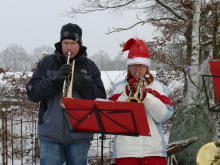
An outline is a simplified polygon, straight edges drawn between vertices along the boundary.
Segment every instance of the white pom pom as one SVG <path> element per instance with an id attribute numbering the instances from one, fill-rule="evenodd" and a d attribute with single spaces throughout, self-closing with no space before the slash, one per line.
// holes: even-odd
<path id="1" fill-rule="evenodd" d="M 120 50 L 119 55 L 123 55 L 125 53 L 121 51 Z"/>

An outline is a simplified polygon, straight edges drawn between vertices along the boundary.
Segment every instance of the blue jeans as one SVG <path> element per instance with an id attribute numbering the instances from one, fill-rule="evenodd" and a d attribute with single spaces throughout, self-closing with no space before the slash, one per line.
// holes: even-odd
<path id="1" fill-rule="evenodd" d="M 64 157 L 65 155 L 66 165 L 86 165 L 87 161 L 87 156 L 89 148 L 90 142 L 78 143 L 74 143 L 64 144 L 55 142 L 47 141 L 42 141 L 41 139 L 40 144 L 40 165 L 62 165 L 63 163 Z"/>

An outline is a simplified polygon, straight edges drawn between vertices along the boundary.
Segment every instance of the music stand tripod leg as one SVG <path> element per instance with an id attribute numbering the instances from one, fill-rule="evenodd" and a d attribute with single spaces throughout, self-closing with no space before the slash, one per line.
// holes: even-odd
<path id="1" fill-rule="evenodd" d="M 103 148 L 103 142 L 105 139 L 105 134 L 103 124 L 101 120 L 101 118 L 98 110 L 96 106 L 97 105 L 94 105 L 94 109 L 97 121 L 100 129 L 101 135 L 100 139 L 101 137 L 101 165 L 103 165 L 103 150 L 104 146 Z"/>
<path id="2" fill-rule="evenodd" d="M 101 139 L 101 165 L 103 165 L 103 164 L 104 159 L 103 161 L 104 154 L 103 156 L 104 150 L 104 140 L 106 140 L 106 137 L 104 133 L 103 132 L 99 138 Z"/>

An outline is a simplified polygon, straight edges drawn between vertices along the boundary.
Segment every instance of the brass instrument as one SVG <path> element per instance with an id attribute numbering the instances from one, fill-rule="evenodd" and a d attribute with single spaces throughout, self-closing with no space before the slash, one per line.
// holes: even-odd
<path id="1" fill-rule="evenodd" d="M 126 101 L 127 102 L 134 102 L 141 103 L 140 99 L 137 98 L 139 91 L 142 87 L 143 85 L 143 77 L 141 77 L 141 78 L 138 85 L 137 90 L 133 97 L 129 97 Z"/>
<path id="2" fill-rule="evenodd" d="M 212 142 L 208 143 L 204 145 L 200 148 L 198 154 L 197 152 L 197 156 L 196 161 L 197 165 L 219 165 L 220 163 L 220 142 Z"/>
<path id="3" fill-rule="evenodd" d="M 72 98 L 72 91 L 73 85 L 74 69 L 75 65 L 75 61 L 73 58 L 73 61 L 71 65 L 72 65 L 72 71 L 70 75 L 67 76 L 69 77 L 65 80 L 64 81 L 62 95 L 63 98 Z M 68 55 L 67 64 L 70 64 L 70 58 L 71 52 L 68 52 Z M 65 107 L 61 99 L 60 104 L 62 107 Z"/>

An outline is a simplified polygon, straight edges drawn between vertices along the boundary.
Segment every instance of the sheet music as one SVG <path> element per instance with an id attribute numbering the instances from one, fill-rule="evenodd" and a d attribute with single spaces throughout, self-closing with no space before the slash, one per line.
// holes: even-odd
<path id="1" fill-rule="evenodd" d="M 113 102 L 111 100 L 100 98 L 96 98 L 95 101 L 106 101 Z"/>

